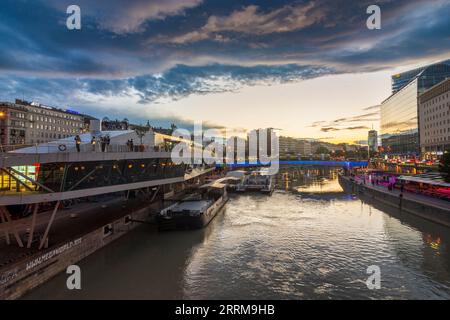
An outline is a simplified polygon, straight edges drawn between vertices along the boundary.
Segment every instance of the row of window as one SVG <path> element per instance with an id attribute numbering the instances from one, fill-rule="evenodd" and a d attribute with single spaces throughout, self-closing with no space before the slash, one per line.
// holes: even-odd
<path id="1" fill-rule="evenodd" d="M 425 129 L 430 129 L 435 128 L 439 126 L 441 126 L 450 125 L 450 119 L 444 120 L 446 119 L 432 123 L 424 125 Z M 435 120 L 434 118 L 433 120 Z"/>
<path id="2" fill-rule="evenodd" d="M 12 117 L 17 117 L 15 118 L 25 119 L 26 117 L 25 113 L 18 112 L 12 111 L 10 113 L 11 118 Z"/>
<path id="3" fill-rule="evenodd" d="M 83 120 L 79 117 L 74 116 L 70 115 L 44 111 L 45 112 L 36 112 L 35 110 L 31 110 L 35 114 L 30 114 L 29 119 L 29 120 L 34 121 L 39 121 L 51 122 L 55 123 L 55 121 L 60 121 L 57 123 L 64 123 L 64 120 L 60 120 L 63 119 L 68 120 L 77 121 L 81 121 Z M 26 119 L 26 113 L 17 111 L 12 111 L 11 109 L 10 113 L 11 117 L 14 117 L 22 119 Z M 53 119 L 49 117 L 60 118 L 62 118 L 60 119 Z M 40 113 L 41 115 L 36 114 L 36 113 Z M 67 125 L 68 121 L 66 121 Z"/>
<path id="4" fill-rule="evenodd" d="M 84 123 L 80 122 L 66 121 L 64 120 L 52 118 L 41 116 L 37 116 L 33 117 L 33 115 L 30 115 L 30 121 L 35 121 L 46 122 L 56 124 L 64 125 L 69 126 L 82 128 L 83 124 Z"/>
<path id="5" fill-rule="evenodd" d="M 450 133 L 450 128 L 441 128 L 443 129 L 439 129 L 431 131 L 425 131 L 425 136 L 435 135 L 439 135 L 439 134 L 441 135 L 446 133 L 446 132 Z M 450 120 L 448 122 L 450 125 Z"/>
<path id="6" fill-rule="evenodd" d="M 443 102 L 446 98 L 448 101 L 449 97 L 449 95 L 450 94 L 446 93 L 432 99 L 425 103 L 424 106 L 427 107 L 435 104 L 438 103 Z"/>
<path id="7" fill-rule="evenodd" d="M 73 135 L 67 134 L 61 134 L 45 132 L 41 132 L 39 133 L 31 133 L 30 136 L 32 138 L 44 138 L 57 139 L 61 139 L 66 138 L 71 136 Z M 31 141 L 33 141 L 32 139 Z"/>
<path id="8" fill-rule="evenodd" d="M 80 117 L 58 112 L 55 112 L 48 110 L 37 108 L 33 108 L 28 111 L 35 113 L 46 115 L 53 117 L 57 117 L 65 119 L 82 121 L 81 120 Z M 31 117 L 33 116 L 32 114 Z"/>
<path id="9" fill-rule="evenodd" d="M 428 139 L 425 140 L 425 143 L 434 143 L 450 141 L 450 135 L 446 137 L 440 137 L 436 138 Z"/>
<path id="10" fill-rule="evenodd" d="M 59 127 L 49 125 L 37 124 L 30 124 L 30 128 L 33 129 L 48 130 L 61 132 L 76 133 L 80 132 L 80 128 L 71 128 Z"/>
<path id="11" fill-rule="evenodd" d="M 424 114 L 426 115 L 430 114 L 443 110 L 450 110 L 450 102 L 447 102 L 447 104 L 442 104 L 438 106 L 431 108 L 425 106 Z"/>
<path id="12" fill-rule="evenodd" d="M 24 121 L 12 120 L 11 121 L 11 126 L 14 127 L 23 127 L 23 128 L 25 127 L 25 123 Z"/>

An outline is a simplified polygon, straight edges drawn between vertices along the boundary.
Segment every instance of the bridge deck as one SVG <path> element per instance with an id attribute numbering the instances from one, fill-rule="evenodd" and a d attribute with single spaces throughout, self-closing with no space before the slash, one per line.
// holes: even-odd
<path id="1" fill-rule="evenodd" d="M 69 209 L 60 210 L 56 216 L 49 239 L 49 245 L 55 245 L 83 235 L 99 228 L 106 224 L 125 216 L 130 212 L 143 208 L 149 204 L 137 199 L 128 200 L 115 198 L 96 203 L 81 203 Z M 10 234 L 12 245 L 7 245 L 4 237 L 4 233 L 0 231 L 0 270 L 6 266 L 39 251 L 38 248 L 38 241 L 34 242 L 32 248 L 19 248 L 15 243 L 14 237 Z M 51 211 L 38 214 L 35 235 L 34 239 L 43 234 L 48 222 Z M 24 243 L 28 240 L 26 232 L 30 228 L 31 222 L 31 217 L 15 221 L 15 225 Z M 154 207 L 155 212 L 160 209 L 161 204 L 155 202 Z M 76 214 L 75 219 L 70 216 Z"/>

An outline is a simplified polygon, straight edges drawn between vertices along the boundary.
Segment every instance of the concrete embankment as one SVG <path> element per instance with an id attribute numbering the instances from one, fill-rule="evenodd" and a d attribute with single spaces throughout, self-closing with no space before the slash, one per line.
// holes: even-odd
<path id="1" fill-rule="evenodd" d="M 413 194 L 404 193 L 402 197 L 398 191 L 389 191 L 379 187 L 358 183 L 349 177 L 340 175 L 339 178 L 339 182 L 342 188 L 347 192 L 358 195 L 362 195 L 369 198 L 374 201 L 378 201 L 396 208 L 404 212 L 415 215 L 428 220 L 450 227 L 450 203 L 445 201 L 432 198 L 428 199 L 424 196 L 417 196 Z"/>

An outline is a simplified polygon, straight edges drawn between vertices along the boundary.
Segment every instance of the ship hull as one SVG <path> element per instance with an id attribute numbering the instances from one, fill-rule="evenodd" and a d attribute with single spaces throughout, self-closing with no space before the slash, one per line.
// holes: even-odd
<path id="1" fill-rule="evenodd" d="M 201 214 L 196 216 L 192 216 L 188 214 L 180 214 L 175 216 L 167 217 L 160 215 L 158 215 L 156 220 L 160 231 L 179 230 L 185 230 L 200 229 L 206 227 L 222 209 L 228 200 L 228 196 L 224 195 L 212 204 L 205 212 Z"/>

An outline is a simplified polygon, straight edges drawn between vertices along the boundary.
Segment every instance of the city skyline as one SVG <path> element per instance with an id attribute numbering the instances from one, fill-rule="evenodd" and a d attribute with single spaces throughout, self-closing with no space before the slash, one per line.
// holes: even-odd
<path id="1" fill-rule="evenodd" d="M 122 0 L 93 3 L 79 1 L 82 17 L 82 29 L 69 31 L 65 26 L 67 1 L 6 1 L 0 14 L 0 34 L 4 40 L 5 48 L 0 55 L 1 101 L 23 98 L 61 107 L 66 106 L 97 117 L 128 118 L 136 122 L 150 120 L 156 125 L 174 122 L 182 126 L 198 120 L 211 127 L 234 129 L 238 132 L 255 128 L 272 127 L 284 129 L 280 134 L 300 138 L 312 138 L 335 143 L 353 143 L 367 139 L 367 132 L 372 128 L 379 130 L 379 115 L 377 106 L 391 94 L 390 75 L 416 67 L 447 59 L 450 55 L 450 49 L 443 39 L 449 38 L 449 22 L 450 4 L 446 1 L 413 1 L 379 2 L 382 13 L 382 30 L 367 30 L 366 25 L 368 0 L 353 4 L 338 1 L 331 4 L 324 1 L 280 1 L 269 5 L 263 1 L 224 3 L 197 0 L 156 2 L 132 1 L 124 11 Z"/>
<path id="2" fill-rule="evenodd" d="M 146 314 L 177 317 L 281 319 L 302 309 L 307 301 L 450 300 L 450 0 L 1 0 L 0 5 L 0 243 L 0 300 L 82 300 L 140 300 L 150 304 Z"/>

